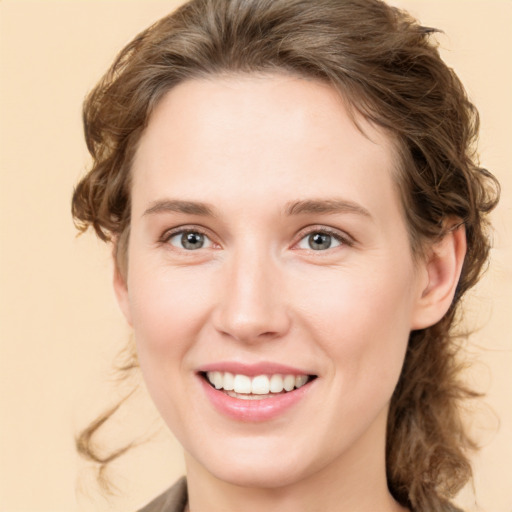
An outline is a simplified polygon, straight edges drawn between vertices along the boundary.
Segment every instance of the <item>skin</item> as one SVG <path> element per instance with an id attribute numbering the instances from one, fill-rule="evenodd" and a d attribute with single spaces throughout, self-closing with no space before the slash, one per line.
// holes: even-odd
<path id="1" fill-rule="evenodd" d="M 114 283 L 121 308 L 134 331 L 140 363 L 147 387 L 163 418 L 185 448 L 191 511 L 388 511 L 403 510 L 388 493 L 385 470 L 385 431 L 389 402 L 401 371 L 410 330 L 429 326 L 444 315 L 453 296 L 465 250 L 464 230 L 453 231 L 429 250 L 426 257 L 414 260 L 394 177 L 397 161 L 392 139 L 380 129 L 358 118 L 362 131 L 356 127 L 338 93 L 324 84 L 285 75 L 214 77 L 186 82 L 169 91 L 157 106 L 142 137 L 133 164 L 132 212 L 127 276 L 116 271 Z M 206 398 L 196 372 L 199 366 L 220 361 L 256 362 L 271 361 L 301 368 L 318 376 L 303 399 L 275 419 L 256 423 L 237 421 L 218 412 Z M 193 250 L 182 247 L 180 229 L 184 228 L 206 235 L 204 247 Z M 311 249 L 308 236 L 318 232 L 333 236 L 330 249 Z M 207 204 L 211 212 L 179 208 L 173 200 Z M 332 206 L 336 202 L 337 210 L 320 211 L 317 204 Z M 289 207 L 302 201 L 300 212 Z"/>

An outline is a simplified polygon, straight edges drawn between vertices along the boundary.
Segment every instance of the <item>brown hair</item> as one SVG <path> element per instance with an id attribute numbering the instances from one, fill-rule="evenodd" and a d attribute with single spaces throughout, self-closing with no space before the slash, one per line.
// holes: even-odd
<path id="1" fill-rule="evenodd" d="M 355 110 L 391 133 L 397 142 L 402 162 L 397 177 L 414 252 L 418 255 L 425 243 L 443 236 L 447 218 L 456 218 L 465 224 L 468 249 L 454 301 L 445 317 L 433 327 L 412 332 L 401 377 L 391 401 L 387 434 L 387 470 L 389 490 L 400 504 L 418 510 L 453 510 L 449 501 L 472 475 L 466 451 L 475 446 L 465 431 L 460 415 L 460 400 L 477 395 L 460 383 L 457 335 L 453 332 L 460 301 L 465 292 L 477 282 L 489 254 L 486 215 L 498 202 L 499 186 L 493 175 L 479 166 L 474 149 L 479 125 L 478 114 L 453 71 L 442 62 L 431 34 L 437 31 L 421 26 L 406 13 L 379 0 L 192 0 L 138 35 L 123 51 L 84 103 L 85 137 L 94 166 L 78 185 L 73 196 L 72 212 L 78 227 L 82 231 L 91 225 L 102 240 L 114 240 L 121 271 L 126 268 L 126 247 L 130 222 L 130 165 L 140 137 L 156 104 L 170 88 L 188 79 L 226 73 L 287 72 L 327 82 L 337 89 Z M 79 438 L 80 452 L 99 462 L 108 462 L 111 457 L 100 458 L 90 443 L 92 434 L 105 422 L 107 415 Z"/>

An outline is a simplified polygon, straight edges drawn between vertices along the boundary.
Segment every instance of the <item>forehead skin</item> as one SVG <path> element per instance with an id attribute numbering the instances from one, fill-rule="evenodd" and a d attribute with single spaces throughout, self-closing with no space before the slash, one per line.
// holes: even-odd
<path id="1" fill-rule="evenodd" d="M 132 214 L 141 216 L 149 202 L 167 196 L 204 201 L 205 193 L 214 192 L 213 201 L 236 210 L 237 205 L 244 211 L 248 201 L 258 204 L 268 199 L 270 188 L 285 200 L 287 190 L 293 190 L 297 197 L 344 195 L 346 190 L 333 190 L 333 184 L 339 181 L 341 173 L 351 200 L 374 210 L 376 223 L 390 206 L 382 201 L 384 191 L 389 191 L 394 199 L 392 207 L 401 210 L 399 197 L 391 178 L 397 166 L 397 154 L 393 140 L 382 130 L 373 126 L 360 116 L 356 117 L 357 127 L 336 90 L 323 83 L 285 75 L 242 76 L 218 77 L 184 82 L 168 92 L 157 106 L 139 143 L 133 166 Z M 172 173 L 172 189 L 163 190 L 163 174 Z M 223 189 L 214 186 L 220 180 L 225 180 L 228 173 L 230 182 Z"/>

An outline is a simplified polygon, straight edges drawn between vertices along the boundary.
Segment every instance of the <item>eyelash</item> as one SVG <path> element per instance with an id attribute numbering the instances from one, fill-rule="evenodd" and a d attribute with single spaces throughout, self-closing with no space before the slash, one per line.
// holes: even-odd
<path id="1" fill-rule="evenodd" d="M 298 241 L 294 243 L 294 247 L 298 245 L 301 241 L 310 236 L 314 234 L 323 234 L 331 236 L 335 240 L 342 246 L 350 247 L 354 245 L 354 239 L 347 234 L 344 234 L 337 230 L 323 226 L 310 226 L 301 231 L 298 235 Z M 308 249 L 312 252 L 319 253 L 326 252 L 330 249 L 322 250 L 318 250 Z"/>
<path id="2" fill-rule="evenodd" d="M 197 233 L 202 235 L 208 239 L 212 243 L 214 243 L 211 236 L 209 235 L 207 231 L 203 229 L 199 226 L 181 226 L 164 232 L 160 238 L 158 243 L 165 244 L 169 244 L 170 240 L 174 237 L 178 235 L 191 234 Z M 191 251 L 184 251 L 187 252 L 193 252 Z"/>
<path id="3" fill-rule="evenodd" d="M 292 246 L 294 248 L 304 239 L 314 234 L 322 234 L 330 236 L 342 246 L 350 247 L 355 244 L 353 238 L 346 234 L 343 234 L 336 230 L 323 226 L 312 226 L 305 228 L 297 235 L 298 239 Z M 181 226 L 171 230 L 165 231 L 159 240 L 159 243 L 166 245 L 170 245 L 169 243 L 172 238 L 178 235 L 183 235 L 189 233 L 195 233 L 200 234 L 207 238 L 213 245 L 215 243 L 212 238 L 205 229 L 203 229 L 199 226 Z M 316 253 L 327 252 L 330 248 L 323 250 L 319 250 L 309 249 L 309 251 Z M 195 252 L 192 250 L 180 249 L 185 252 Z"/>

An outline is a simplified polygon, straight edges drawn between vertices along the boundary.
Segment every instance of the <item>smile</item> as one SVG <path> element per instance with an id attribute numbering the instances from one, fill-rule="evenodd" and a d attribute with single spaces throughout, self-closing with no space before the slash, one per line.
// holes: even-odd
<path id="1" fill-rule="evenodd" d="M 303 386 L 313 377 L 304 374 L 300 375 L 286 374 L 259 375 L 252 377 L 242 374 L 234 374 L 230 372 L 211 371 L 205 373 L 206 379 L 215 389 L 224 391 L 228 395 L 232 397 L 247 400 L 253 400 L 270 398 L 275 395 L 290 392 Z"/>
<path id="2" fill-rule="evenodd" d="M 214 409 L 223 416 L 241 422 L 260 422 L 273 420 L 283 416 L 294 410 L 311 395 L 312 390 L 319 379 L 317 375 L 307 373 L 303 370 L 278 364 L 266 363 L 251 365 L 247 365 L 236 363 L 217 363 L 200 369 L 197 373 L 205 397 Z"/>

